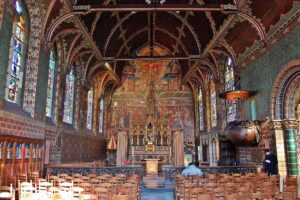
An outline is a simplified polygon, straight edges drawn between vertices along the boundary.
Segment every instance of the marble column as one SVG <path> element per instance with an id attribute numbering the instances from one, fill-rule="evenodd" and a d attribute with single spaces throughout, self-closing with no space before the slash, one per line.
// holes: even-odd
<path id="1" fill-rule="evenodd" d="M 286 156 L 285 147 L 284 133 L 283 126 L 283 121 L 281 120 L 274 120 L 269 123 L 270 133 L 272 135 L 274 135 L 276 147 L 276 151 L 278 164 L 278 171 L 279 175 L 284 176 L 288 175 L 287 174 Z"/>
<path id="2" fill-rule="evenodd" d="M 289 175 L 295 176 L 298 175 L 298 162 L 296 137 L 297 135 L 298 122 L 294 119 L 283 120 L 285 138 L 286 150 L 287 159 L 288 169 Z"/>

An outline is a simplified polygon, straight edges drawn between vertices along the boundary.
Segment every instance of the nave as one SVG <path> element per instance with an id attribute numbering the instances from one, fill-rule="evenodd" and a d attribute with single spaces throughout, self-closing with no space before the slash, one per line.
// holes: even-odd
<path id="1" fill-rule="evenodd" d="M 0 0 L 0 189 L 0 194 L 12 198 L 60 199 L 64 198 L 99 199 L 102 192 L 106 199 L 119 198 L 126 194 L 129 199 L 220 199 L 279 199 L 296 199 L 298 196 L 300 165 L 300 0 L 68 0 Z"/>

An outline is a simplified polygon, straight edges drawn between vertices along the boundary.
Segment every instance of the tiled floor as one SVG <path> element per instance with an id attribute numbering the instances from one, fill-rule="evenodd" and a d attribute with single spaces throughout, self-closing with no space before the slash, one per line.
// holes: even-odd
<path id="1" fill-rule="evenodd" d="M 143 187 L 141 195 L 141 200 L 174 200 L 173 191 L 172 189 L 144 189 Z"/>
<path id="2" fill-rule="evenodd" d="M 143 180 L 142 185 L 141 200 L 174 200 L 173 183 L 164 179 L 164 177 L 159 177 L 155 176 L 151 177 L 144 177 Z"/>

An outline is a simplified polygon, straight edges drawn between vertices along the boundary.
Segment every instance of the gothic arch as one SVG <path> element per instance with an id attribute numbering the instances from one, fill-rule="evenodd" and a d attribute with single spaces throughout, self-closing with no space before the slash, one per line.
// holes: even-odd
<path id="1" fill-rule="evenodd" d="M 294 100 L 296 91 L 299 89 L 300 71 L 300 58 L 291 61 L 284 65 L 278 75 L 273 85 L 270 98 L 270 111 L 272 119 L 282 119 L 295 118 L 295 110 L 291 108 L 293 108 L 295 103 Z"/>

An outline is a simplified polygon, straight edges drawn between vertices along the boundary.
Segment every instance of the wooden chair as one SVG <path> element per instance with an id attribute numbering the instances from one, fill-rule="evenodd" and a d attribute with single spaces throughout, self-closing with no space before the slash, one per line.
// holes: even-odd
<path id="1" fill-rule="evenodd" d="M 20 173 L 16 176 L 18 177 L 18 181 L 23 182 L 27 182 L 28 180 L 28 178 L 27 173 Z"/>
<path id="2" fill-rule="evenodd" d="M 231 194 L 236 193 L 236 184 L 233 182 L 229 182 L 225 184 L 225 186 L 227 194 Z"/>
<path id="3" fill-rule="evenodd" d="M 297 200 L 297 198 L 295 192 L 291 192 L 285 191 L 283 192 L 282 193 L 282 198 L 280 199 L 285 200 Z"/>
<path id="4" fill-rule="evenodd" d="M 30 179 L 33 183 L 37 184 L 38 182 L 39 176 L 39 172 L 37 171 L 33 171 L 35 172 L 29 172 L 29 181 Z"/>
<path id="5" fill-rule="evenodd" d="M 86 176 L 90 178 L 90 179 L 98 177 L 97 176 L 97 175 L 92 173 L 90 174 L 89 174 Z"/>
<path id="6" fill-rule="evenodd" d="M 79 200 L 98 200 L 98 196 L 97 195 L 89 194 L 83 194 L 79 196 Z"/>
<path id="7" fill-rule="evenodd" d="M 188 199 L 191 200 L 197 200 L 199 195 L 205 193 L 205 189 L 203 188 L 195 187 L 191 189 L 190 190 L 188 194 Z"/>
<path id="8" fill-rule="evenodd" d="M 64 173 L 56 175 L 60 178 L 65 179 L 65 177 L 70 176 L 67 174 Z"/>
<path id="9" fill-rule="evenodd" d="M 47 180 L 48 182 L 52 182 L 53 184 L 57 181 L 55 180 L 58 179 L 58 177 L 56 176 L 49 176 L 48 174 Z"/>
<path id="10" fill-rule="evenodd" d="M 203 193 L 205 194 L 201 194 L 199 195 L 197 200 L 215 200 L 214 196 L 211 194 L 205 193 L 207 194 Z"/>
<path id="11" fill-rule="evenodd" d="M 77 187 L 81 187 L 80 186 L 83 182 L 84 181 L 80 178 L 74 178 L 73 181 L 73 185 Z"/>
<path id="12" fill-rule="evenodd" d="M 88 183 L 90 180 L 90 178 L 86 176 L 82 176 L 81 178 L 83 182 Z"/>
<path id="13" fill-rule="evenodd" d="M 77 199 L 75 200 L 79 199 L 80 195 L 83 194 L 84 190 L 83 188 L 79 187 L 73 187 L 72 192 L 73 190 L 73 200 L 74 200 Z"/>
<path id="14" fill-rule="evenodd" d="M 217 183 L 213 182 L 209 182 L 207 183 L 205 188 L 207 192 L 213 192 L 213 189 L 217 187 Z"/>
<path id="15" fill-rule="evenodd" d="M 81 174 L 77 173 L 76 173 L 71 176 L 74 178 L 81 178 L 83 176 Z"/>
<path id="16" fill-rule="evenodd" d="M 238 194 L 230 194 L 226 196 L 227 200 L 240 200 L 243 198 Z"/>
<path id="17" fill-rule="evenodd" d="M 107 189 L 99 187 L 95 188 L 94 189 L 94 194 L 96 194 L 99 198 L 101 200 L 109 200 L 109 193 Z"/>
<path id="18" fill-rule="evenodd" d="M 92 193 L 93 189 L 93 187 L 91 183 L 84 182 L 80 184 L 80 188 L 81 186 L 84 190 L 84 194 L 88 194 Z"/>
<path id="19" fill-rule="evenodd" d="M 32 186 L 32 182 L 21 182 L 19 185 L 19 199 L 33 199 L 34 194 L 33 194 L 36 189 Z"/>
<path id="20" fill-rule="evenodd" d="M 111 199 L 112 200 L 130 200 L 129 196 L 125 195 L 113 195 Z"/>
<path id="21" fill-rule="evenodd" d="M 10 186 L 0 186 L 0 199 L 6 199 L 13 200 L 15 199 L 15 195 L 12 185 Z"/>
<path id="22" fill-rule="evenodd" d="M 63 178 L 67 181 L 65 182 L 72 182 L 74 178 L 71 176 L 66 176 Z"/>
<path id="23" fill-rule="evenodd" d="M 101 183 L 99 186 L 99 187 L 104 188 L 108 190 L 109 197 L 110 199 L 113 194 L 112 184 L 108 183 Z"/>
<path id="24" fill-rule="evenodd" d="M 213 189 L 213 193 L 215 197 L 215 199 L 219 199 L 218 200 L 222 199 L 226 199 L 226 191 L 224 187 L 218 187 Z"/>

